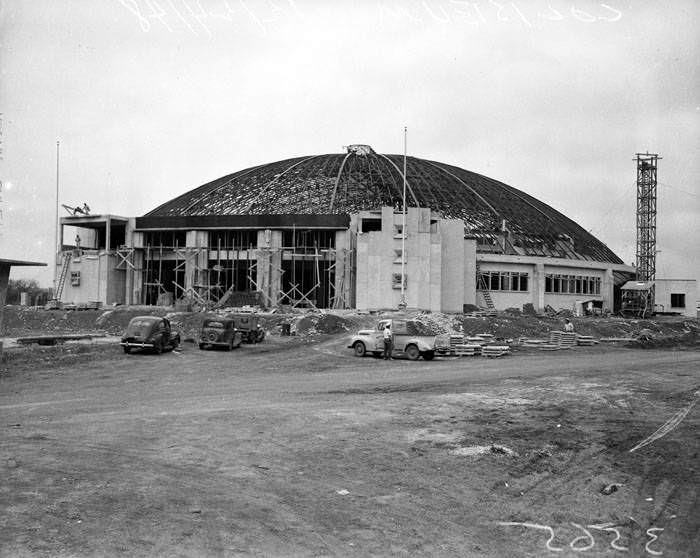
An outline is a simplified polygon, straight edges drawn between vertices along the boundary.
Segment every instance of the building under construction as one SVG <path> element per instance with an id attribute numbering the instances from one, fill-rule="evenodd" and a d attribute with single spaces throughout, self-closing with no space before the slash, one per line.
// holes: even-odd
<path id="1" fill-rule="evenodd" d="M 278 306 L 373 310 L 405 306 L 432 311 L 461 312 L 466 304 L 499 309 L 533 304 L 534 310 L 572 308 L 584 301 L 597 310 L 614 309 L 616 288 L 635 276 L 635 267 L 626 265 L 604 244 L 573 221 L 532 196 L 496 180 L 451 165 L 412 157 L 379 154 L 367 145 L 351 145 L 342 153 L 300 157 L 245 169 L 195 188 L 140 217 L 73 215 L 61 219 L 63 251 L 57 269 L 59 300 L 78 303 L 166 304 L 183 299 L 196 306 L 210 308 L 255 304 L 269 308 Z"/>

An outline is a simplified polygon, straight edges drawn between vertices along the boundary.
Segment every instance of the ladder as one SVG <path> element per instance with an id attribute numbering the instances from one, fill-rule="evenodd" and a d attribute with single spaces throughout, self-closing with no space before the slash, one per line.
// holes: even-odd
<path id="1" fill-rule="evenodd" d="M 486 305 L 489 310 L 495 310 L 495 306 L 492 300 L 490 292 L 489 287 L 483 279 L 481 274 L 480 265 L 478 260 L 476 260 L 477 287 L 477 290 L 481 290 Z"/>
<path id="2" fill-rule="evenodd" d="M 70 257 L 65 254 L 63 256 L 63 263 L 59 278 L 56 287 L 56 292 L 54 296 L 55 300 L 60 301 L 63 290 L 70 265 Z"/>

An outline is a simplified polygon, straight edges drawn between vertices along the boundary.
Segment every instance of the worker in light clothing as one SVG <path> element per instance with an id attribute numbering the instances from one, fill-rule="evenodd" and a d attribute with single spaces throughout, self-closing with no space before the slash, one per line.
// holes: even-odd
<path id="1" fill-rule="evenodd" d="M 564 330 L 566 332 L 574 332 L 574 326 L 572 322 L 567 318 L 565 321 Z"/>
<path id="2" fill-rule="evenodd" d="M 383 331 L 384 348 L 383 355 L 383 359 L 392 359 L 393 341 L 393 334 L 391 330 L 391 324 L 387 323 Z"/>

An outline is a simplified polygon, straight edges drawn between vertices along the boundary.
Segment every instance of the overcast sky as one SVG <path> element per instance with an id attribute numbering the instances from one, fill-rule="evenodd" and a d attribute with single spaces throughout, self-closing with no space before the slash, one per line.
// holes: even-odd
<path id="1" fill-rule="evenodd" d="M 60 140 L 60 203 L 91 206 L 93 212 L 137 217 L 175 196 L 218 177 L 255 165 L 295 156 L 342 152 L 342 145 L 366 142 L 382 153 L 403 153 L 403 127 L 407 125 L 409 155 L 453 164 L 508 183 L 548 203 L 600 238 L 628 264 L 635 260 L 635 152 L 659 152 L 658 278 L 700 278 L 700 64 L 700 3 L 694 1 L 654 2 L 563 0 L 516 2 L 436 0 L 323 0 L 0 0 L 0 107 L 2 126 L 0 257 L 53 262 L 56 197 L 56 141 Z M 14 268 L 12 277 L 38 278 L 47 287 L 54 276 L 50 268 Z"/>

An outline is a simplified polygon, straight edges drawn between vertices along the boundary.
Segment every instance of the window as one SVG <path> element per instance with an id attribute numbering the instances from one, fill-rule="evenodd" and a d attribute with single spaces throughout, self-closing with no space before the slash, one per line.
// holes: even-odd
<path id="1" fill-rule="evenodd" d="M 80 284 L 80 271 L 74 271 L 76 272 L 71 272 L 71 286 L 79 286 Z"/>
<path id="2" fill-rule="evenodd" d="M 396 263 L 402 263 L 403 250 L 399 249 L 395 249 L 394 252 L 394 257 L 393 262 Z"/>
<path id="3" fill-rule="evenodd" d="M 545 293 L 578 294 L 600 295 L 601 279 L 600 277 L 553 274 L 545 274 Z"/>
<path id="4" fill-rule="evenodd" d="M 403 226 L 400 224 L 396 225 L 394 225 L 394 238 L 402 238 L 403 234 Z"/>
<path id="5" fill-rule="evenodd" d="M 526 273 L 499 271 L 482 271 L 477 277 L 477 290 L 505 291 L 528 291 L 528 274 Z"/>
<path id="6" fill-rule="evenodd" d="M 362 223 L 361 230 L 363 233 L 377 231 L 382 231 L 382 223 L 381 218 L 377 219 L 373 218 L 366 218 L 362 219 Z"/>
<path id="7" fill-rule="evenodd" d="M 393 273 L 392 276 L 392 288 L 395 289 L 401 289 L 401 282 L 402 274 L 400 273 Z M 404 273 L 403 278 L 403 287 L 405 290 L 406 286 L 406 277 Z"/>
<path id="8" fill-rule="evenodd" d="M 676 308 L 685 308 L 685 293 L 671 293 L 671 307 Z"/>

